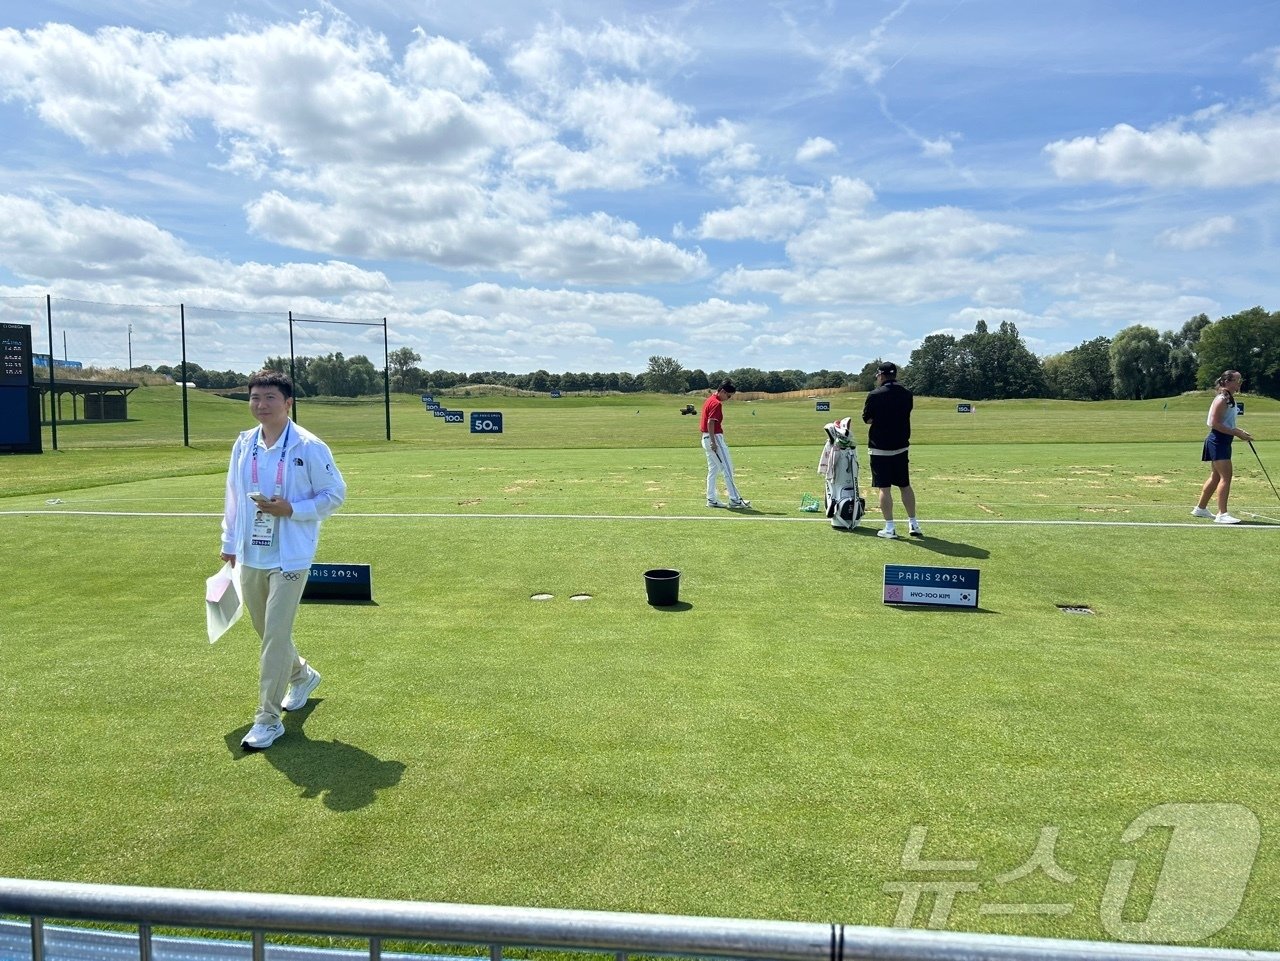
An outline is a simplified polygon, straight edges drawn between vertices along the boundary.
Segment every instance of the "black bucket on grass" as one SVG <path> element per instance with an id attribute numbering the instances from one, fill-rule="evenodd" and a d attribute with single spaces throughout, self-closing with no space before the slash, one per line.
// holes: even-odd
<path id="1" fill-rule="evenodd" d="M 653 569 L 645 572 L 644 576 L 648 603 L 652 606 L 673 606 L 679 602 L 679 593 L 680 571 L 668 569 Z"/>

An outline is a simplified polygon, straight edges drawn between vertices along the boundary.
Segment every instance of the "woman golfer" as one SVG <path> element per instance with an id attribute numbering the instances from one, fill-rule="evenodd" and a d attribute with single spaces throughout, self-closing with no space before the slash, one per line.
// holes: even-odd
<path id="1" fill-rule="evenodd" d="M 1191 513 L 1197 517 L 1213 518 L 1216 524 L 1240 524 L 1239 519 L 1228 513 L 1227 507 L 1232 479 L 1231 451 L 1233 438 L 1238 437 L 1246 441 L 1252 441 L 1252 435 L 1236 426 L 1237 411 L 1234 395 L 1242 386 L 1242 375 L 1239 371 L 1227 370 L 1215 382 L 1217 393 L 1210 407 L 1206 423 L 1211 431 L 1204 441 L 1202 460 L 1211 463 L 1211 474 L 1203 486 L 1198 504 Z M 1211 513 L 1206 507 L 1216 490 L 1218 513 Z"/>

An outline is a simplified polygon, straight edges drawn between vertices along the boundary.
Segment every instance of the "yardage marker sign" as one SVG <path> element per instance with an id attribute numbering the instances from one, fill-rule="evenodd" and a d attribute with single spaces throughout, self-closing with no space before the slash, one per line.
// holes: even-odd
<path id="1" fill-rule="evenodd" d="M 883 602 L 889 604 L 906 604 L 976 608 L 978 604 L 979 584 L 979 569 L 907 565 L 884 565 Z"/>

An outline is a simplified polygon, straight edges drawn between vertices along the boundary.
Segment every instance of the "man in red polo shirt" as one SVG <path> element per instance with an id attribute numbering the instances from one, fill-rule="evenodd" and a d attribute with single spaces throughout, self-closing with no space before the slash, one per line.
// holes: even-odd
<path id="1" fill-rule="evenodd" d="M 726 507 L 737 509 L 750 509 L 750 502 L 742 499 L 734 481 L 732 461 L 723 433 L 723 403 L 736 393 L 736 387 L 727 378 L 707 399 L 703 406 L 700 420 L 701 442 L 708 461 L 707 489 L 707 503 L 709 507 Z M 729 501 L 727 505 L 719 500 L 717 494 L 717 477 L 720 473 L 724 475 Z"/>

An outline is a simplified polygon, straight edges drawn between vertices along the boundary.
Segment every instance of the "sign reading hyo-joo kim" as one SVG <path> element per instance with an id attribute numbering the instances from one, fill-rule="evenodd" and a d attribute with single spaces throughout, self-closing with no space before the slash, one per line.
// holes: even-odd
<path id="1" fill-rule="evenodd" d="M 904 565 L 885 565 L 884 576 L 883 602 L 889 604 L 908 604 L 975 608 L 978 604 L 980 570 L 974 569 Z"/>

